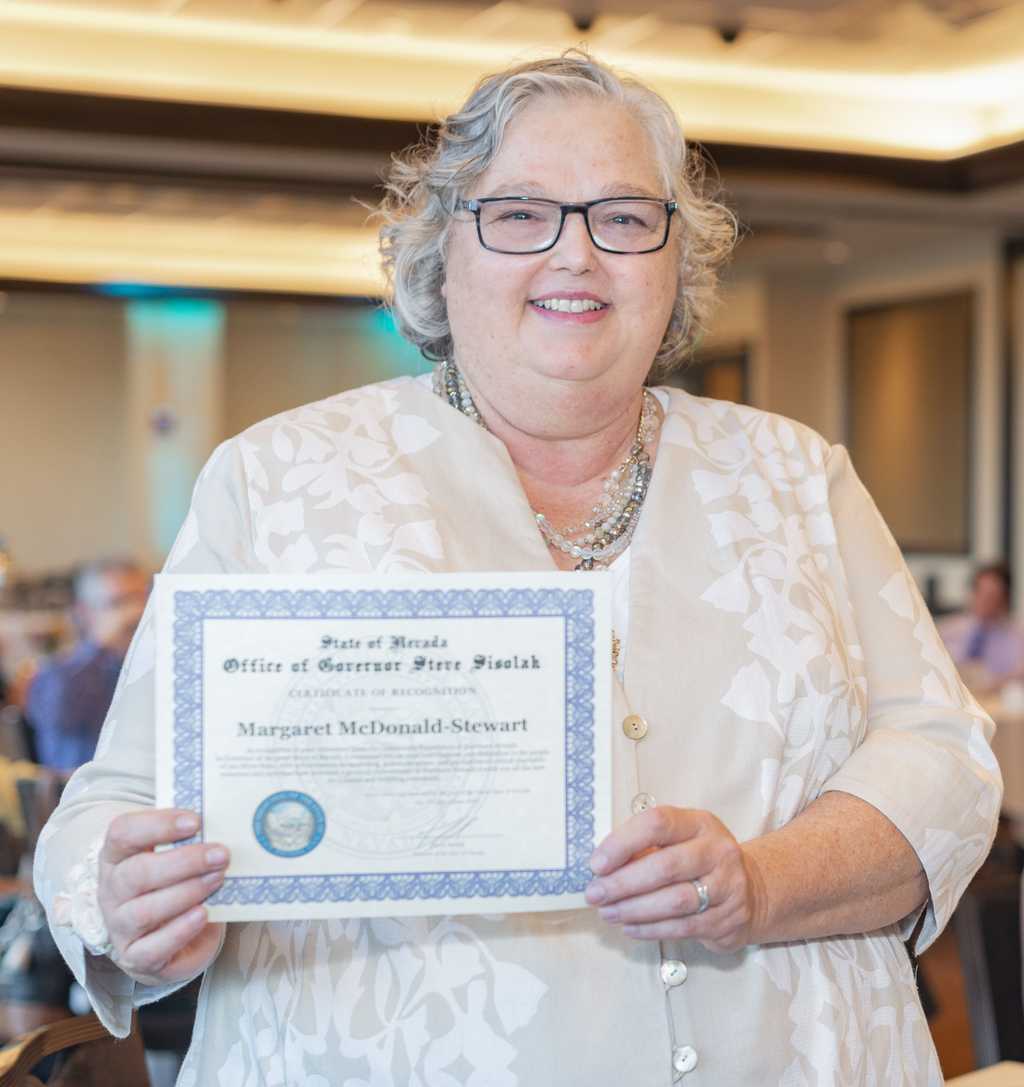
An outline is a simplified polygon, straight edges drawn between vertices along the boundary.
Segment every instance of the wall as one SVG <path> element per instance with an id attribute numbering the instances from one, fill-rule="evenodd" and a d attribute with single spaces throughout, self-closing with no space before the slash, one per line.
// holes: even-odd
<path id="1" fill-rule="evenodd" d="M 907 555 L 908 563 L 921 585 L 928 577 L 936 578 L 941 602 L 950 607 L 962 602 L 972 568 L 978 562 L 1001 557 L 1002 405 L 1003 358 L 1001 242 L 995 233 L 974 229 L 944 236 L 940 241 L 835 268 L 779 268 L 747 269 L 725 284 L 712 342 L 746 343 L 751 350 L 752 401 L 758 406 L 807 422 L 831 441 L 846 441 L 844 417 L 845 313 L 851 308 L 964 289 L 975 291 L 973 412 L 972 427 L 972 547 L 969 555 Z M 1024 309 L 1024 284 L 1018 292 Z M 1019 363 L 1024 374 L 1024 346 Z M 1024 448 L 1017 453 L 1024 465 Z"/>
<path id="2" fill-rule="evenodd" d="M 223 434 L 234 435 L 255 422 L 288 408 L 327 397 L 342 390 L 406 373 L 423 372 L 429 366 L 421 354 L 398 337 L 387 314 L 362 304 L 307 304 L 245 300 L 231 302 L 227 308 L 225 351 L 225 410 Z"/>
<path id="3" fill-rule="evenodd" d="M 996 234 L 977 229 L 932 246 L 923 245 L 882 262 L 866 262 L 845 271 L 838 279 L 832 305 L 832 321 L 841 326 L 843 312 L 850 307 L 966 289 L 975 293 L 972 465 L 972 545 L 970 554 L 962 556 L 908 555 L 908 563 L 920 583 L 927 577 L 936 577 L 942 601 L 953 605 L 963 599 L 974 564 L 1001 557 L 1003 419 L 1002 414 L 1004 355 L 1001 244 Z M 841 404 L 842 385 L 839 381 L 835 390 Z"/>
<path id="4" fill-rule="evenodd" d="M 18 570 L 40 571 L 63 568 L 73 561 L 131 550 L 128 508 L 122 500 L 122 479 L 125 467 L 126 350 L 120 304 L 96 297 L 10 292 L 0 316 L 0 536 L 6 537 Z"/>
<path id="5" fill-rule="evenodd" d="M 121 492 L 146 446 L 137 429 L 156 395 L 138 396 L 139 374 L 126 374 L 125 357 L 137 358 L 126 338 L 122 304 L 82 295 L 11 293 L 0 323 L 0 451 L 0 535 L 8 533 L 21 570 L 44 571 L 99 554 L 141 549 L 138 540 L 153 511 L 140 508 L 146 499 Z M 1002 337 L 1001 250 L 995 235 L 975 231 L 840 268 L 737 268 L 726 283 L 705 344 L 709 350 L 747 347 L 753 403 L 807 422 L 831 441 L 843 441 L 844 314 L 847 308 L 965 288 L 976 293 L 973 459 L 973 548 L 969 556 L 907 556 L 917 578 L 938 577 L 944 603 L 960 602 L 973 563 L 1001 554 Z M 186 451 L 190 474 L 218 441 L 273 413 L 369 381 L 426 368 L 419 354 L 396 338 L 386 314 L 360 303 L 297 303 L 259 298 L 226 302 L 216 369 L 203 377 L 204 420 Z M 1024 418 L 1024 316 L 1017 343 L 1019 418 Z M 195 415 L 195 403 L 186 403 L 195 378 L 179 368 L 175 396 Z M 1024 484 L 1024 437 L 1016 436 L 1018 491 Z M 1017 280 L 1018 312 L 1024 315 L 1024 261 Z M 1024 571 L 1024 528 L 1017 533 L 1017 568 Z M 164 509 L 168 522 L 182 512 Z"/>
<path id="6" fill-rule="evenodd" d="M 843 441 L 842 394 L 837 392 L 841 377 L 841 323 L 837 323 L 831 303 L 831 284 L 820 276 L 801 274 L 768 276 L 765 286 L 765 327 L 766 379 L 763 405 L 770 410 L 798 419 L 813 427 L 831 442 Z"/>
<path id="7" fill-rule="evenodd" d="M 764 335 L 765 315 L 765 291 L 762 278 L 758 276 L 730 276 L 724 278 L 717 306 L 712 315 L 710 326 L 700 348 L 713 352 L 727 353 L 737 349 L 745 349 L 748 360 L 748 378 L 751 402 L 760 405 L 767 403 L 767 371 L 766 340 Z"/>
<path id="8" fill-rule="evenodd" d="M 428 369 L 420 354 L 398 338 L 387 315 L 372 306 L 348 302 L 299 304 L 255 299 L 221 303 L 190 299 L 116 300 L 82 294 L 9 291 L 0 318 L 0 535 L 11 547 L 17 573 L 31 575 L 63 570 L 80 561 L 110 555 L 131 555 L 152 568 L 159 567 L 184 516 L 196 474 L 217 443 L 266 416 L 364 383 Z"/>
<path id="9" fill-rule="evenodd" d="M 1014 263 L 1011 281 L 1014 303 L 1015 324 L 1012 330 L 1013 404 L 1013 419 L 1017 421 L 1010 434 L 1010 453 L 1012 460 L 1012 478 L 1014 490 L 1013 506 L 1015 515 L 1015 522 L 1013 526 L 1013 553 L 1009 557 L 1016 575 L 1015 603 L 1017 615 L 1024 621 L 1024 258 L 1019 258 Z"/>
<path id="10" fill-rule="evenodd" d="M 758 406 L 798 420 L 813 427 L 832 442 L 842 439 L 841 395 L 837 395 L 841 329 L 835 328 L 831 302 L 834 286 L 829 278 L 813 272 L 797 270 L 746 271 L 724 281 L 719 305 L 707 341 L 708 348 L 747 347 L 751 401 Z"/>

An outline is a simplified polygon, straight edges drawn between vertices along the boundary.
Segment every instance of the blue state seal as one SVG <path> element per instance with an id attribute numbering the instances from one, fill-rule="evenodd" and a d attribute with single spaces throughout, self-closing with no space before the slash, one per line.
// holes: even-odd
<path id="1" fill-rule="evenodd" d="M 256 839 L 267 852 L 279 857 L 297 857 L 311 852 L 323 838 L 325 830 L 325 815 L 320 805 L 308 794 L 297 791 L 281 791 L 270 795 L 260 803 L 253 817 L 253 828 Z"/>

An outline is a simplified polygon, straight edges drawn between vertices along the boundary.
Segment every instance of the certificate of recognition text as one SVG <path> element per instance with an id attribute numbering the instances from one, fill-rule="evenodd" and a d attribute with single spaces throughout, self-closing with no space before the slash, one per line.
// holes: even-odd
<path id="1" fill-rule="evenodd" d="M 567 909 L 582 907 L 590 854 L 610 829 L 610 593 L 606 573 L 383 576 L 336 575 L 159 575 L 157 581 L 157 805 L 189 808 L 202 816 L 201 840 L 223 842 L 232 852 L 225 882 L 206 903 L 214 921 Z"/>

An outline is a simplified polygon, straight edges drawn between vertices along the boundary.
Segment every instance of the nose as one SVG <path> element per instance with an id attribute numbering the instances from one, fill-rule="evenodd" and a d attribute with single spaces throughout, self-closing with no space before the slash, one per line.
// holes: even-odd
<path id="1" fill-rule="evenodd" d="M 552 267 L 570 271 L 574 274 L 581 274 L 592 269 L 594 263 L 596 250 L 590 238 L 584 216 L 582 212 L 569 212 L 565 218 L 561 234 L 556 244 L 550 252 Z"/>

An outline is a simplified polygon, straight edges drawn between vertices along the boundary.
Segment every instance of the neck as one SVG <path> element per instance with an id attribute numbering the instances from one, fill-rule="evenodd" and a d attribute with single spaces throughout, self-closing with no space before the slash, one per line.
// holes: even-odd
<path id="1" fill-rule="evenodd" d="M 529 495 L 535 489 L 546 492 L 575 491 L 604 479 L 626 457 L 635 438 L 642 405 L 643 392 L 640 388 L 626 401 L 602 412 L 597 425 L 582 425 L 593 419 L 590 412 L 582 409 L 568 417 L 543 416 L 535 411 L 524 413 L 529 422 L 520 421 L 490 402 L 478 387 L 462 375 L 486 427 L 503 442 Z"/>
<path id="2" fill-rule="evenodd" d="M 468 384 L 453 365 L 443 364 L 435 373 L 435 389 L 456 407 L 486 427 L 505 444 L 537 520 L 537 524 L 560 568 L 589 570 L 609 563 L 629 545 L 651 476 L 651 457 L 644 447 L 652 441 L 659 420 L 656 402 L 641 389 L 627 396 L 610 411 L 601 411 L 598 405 L 586 405 L 588 410 L 564 412 L 528 412 L 522 417 L 540 421 L 524 425 Z M 579 419 L 598 419 L 596 424 L 584 429 L 578 426 Z"/>

